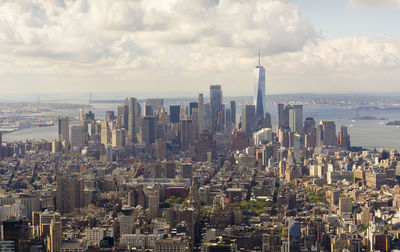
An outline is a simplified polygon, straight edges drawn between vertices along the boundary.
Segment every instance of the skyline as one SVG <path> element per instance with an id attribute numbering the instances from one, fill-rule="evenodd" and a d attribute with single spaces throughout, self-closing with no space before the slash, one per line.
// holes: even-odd
<path id="1" fill-rule="evenodd" d="M 226 94 L 252 95 L 252 70 L 258 63 L 257 52 L 261 49 L 261 65 L 266 67 L 267 94 L 296 93 L 342 93 L 400 92 L 400 34 L 389 26 L 399 19 L 399 4 L 395 1 L 344 0 L 321 4 L 314 0 L 308 2 L 279 0 L 241 2 L 232 0 L 184 1 L 170 0 L 161 4 L 157 1 L 55 1 L 21 1 L 5 1 L 0 4 L 1 21 L 0 30 L 0 84 L 0 92 L 7 94 L 26 92 L 35 94 L 79 92 L 115 92 L 149 93 L 154 89 L 179 95 L 206 90 L 211 85 L 218 84 L 223 86 Z"/>

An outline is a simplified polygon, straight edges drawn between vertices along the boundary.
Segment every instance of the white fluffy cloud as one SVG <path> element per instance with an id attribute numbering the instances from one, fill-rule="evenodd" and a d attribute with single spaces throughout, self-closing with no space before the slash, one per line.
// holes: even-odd
<path id="1" fill-rule="evenodd" d="M 0 92 L 21 91 L 31 92 L 88 91 L 137 91 L 166 90 L 205 91 L 210 84 L 219 83 L 232 92 L 251 93 L 251 70 L 257 62 L 256 55 L 259 47 L 268 70 L 268 90 L 275 92 L 301 92 L 320 86 L 329 81 L 342 80 L 345 88 L 358 88 L 363 82 L 378 79 L 381 74 L 390 79 L 390 83 L 399 79 L 400 53 L 400 43 L 398 39 L 357 37 L 340 39 L 332 41 L 323 41 L 310 22 L 301 16 L 296 5 L 286 0 L 87 0 L 5 0 L 0 2 Z M 327 90 L 322 88 L 315 91 Z"/>

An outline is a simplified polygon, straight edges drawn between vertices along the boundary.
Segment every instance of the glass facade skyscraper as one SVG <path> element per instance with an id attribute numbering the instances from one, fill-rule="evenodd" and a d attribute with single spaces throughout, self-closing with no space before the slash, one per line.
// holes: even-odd
<path id="1" fill-rule="evenodd" d="M 211 116 L 211 127 L 213 131 L 217 131 L 221 129 L 219 129 L 218 120 L 218 115 L 221 111 L 222 105 L 222 90 L 220 85 L 211 85 L 210 88 L 210 96 Z"/>
<path id="2" fill-rule="evenodd" d="M 257 120 L 260 120 L 264 118 L 264 115 L 266 111 L 266 92 L 265 73 L 265 69 L 263 66 L 259 65 L 254 70 L 254 97 L 253 95 L 254 104 L 256 108 L 256 116 Z"/>

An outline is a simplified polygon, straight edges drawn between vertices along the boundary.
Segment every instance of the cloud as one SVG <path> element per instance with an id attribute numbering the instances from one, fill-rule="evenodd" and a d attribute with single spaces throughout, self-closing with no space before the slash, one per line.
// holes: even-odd
<path id="1" fill-rule="evenodd" d="M 400 0 L 349 0 L 350 4 L 353 6 L 360 6 L 375 7 L 379 7 L 396 6 L 400 6 Z"/>

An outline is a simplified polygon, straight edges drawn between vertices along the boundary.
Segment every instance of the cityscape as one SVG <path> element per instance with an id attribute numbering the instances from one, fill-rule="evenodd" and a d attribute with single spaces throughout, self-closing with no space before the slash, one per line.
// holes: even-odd
<path id="1" fill-rule="evenodd" d="M 397 75 L 400 71 L 400 43 L 394 38 L 373 37 L 376 27 L 367 21 L 376 18 L 371 10 L 387 15 L 381 22 L 390 22 L 400 5 L 397 1 L 342 0 L 324 7 L 316 0 L 305 3 L 294 0 L 231 0 L 143 1 L 117 0 L 35 1 L 0 2 L 0 66 L 5 68 L 0 72 L 0 252 L 240 252 L 327 252 L 400 251 L 400 92 Z M 324 40 L 311 21 L 318 20 L 324 29 L 336 31 L 317 11 L 332 7 L 332 12 L 338 13 L 338 6 L 364 21 L 370 30 L 359 51 L 354 48 L 358 40 L 354 34 L 351 48 L 340 52 L 342 38 Z M 336 33 L 361 29 L 345 15 L 350 27 L 341 27 Z M 324 65 L 319 61 L 337 57 Z M 328 49 L 320 48 L 330 43 L 335 44 Z M 384 51 L 373 56 L 375 49 Z"/>

